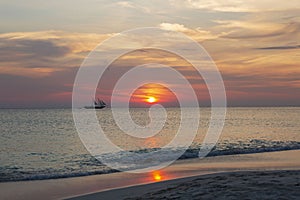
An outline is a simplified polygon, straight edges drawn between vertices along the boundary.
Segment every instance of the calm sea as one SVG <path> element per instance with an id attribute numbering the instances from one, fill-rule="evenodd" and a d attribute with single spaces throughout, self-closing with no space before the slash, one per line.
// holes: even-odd
<path id="1" fill-rule="evenodd" d="M 69 177 L 97 174 L 110 173 L 115 171 L 105 166 L 89 154 L 80 140 L 74 125 L 71 109 L 0 109 L 0 181 L 32 180 L 41 179 Z M 274 108 L 228 108 L 225 125 L 221 136 L 217 144 L 208 156 L 274 151 L 296 149 L 300 149 L 300 107 L 278 107 Z M 134 151 L 140 153 L 161 147 L 170 141 L 176 133 L 180 122 L 180 109 L 176 108 L 167 108 L 168 117 L 164 128 L 160 133 L 150 140 L 144 139 L 133 139 L 123 134 L 118 128 L 112 118 L 110 109 L 105 109 L 97 111 L 99 122 L 107 135 L 114 143 L 126 151 Z M 201 115 L 200 126 L 193 143 L 183 156 L 179 159 L 187 159 L 197 157 L 202 140 L 208 127 L 210 115 L 210 109 L 206 108 L 200 108 Z M 149 122 L 149 117 L 147 113 L 147 109 L 137 108 L 131 110 L 132 119 L 138 124 L 145 125 Z M 119 155 L 112 154 L 117 160 Z M 189 112 L 193 112 L 192 108 Z"/>

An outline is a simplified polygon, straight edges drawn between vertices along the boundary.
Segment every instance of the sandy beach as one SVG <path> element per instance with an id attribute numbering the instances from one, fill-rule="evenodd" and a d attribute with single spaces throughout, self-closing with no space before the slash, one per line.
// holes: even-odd
<path id="1" fill-rule="evenodd" d="M 188 180 L 175 184 L 170 185 L 165 188 L 153 192 L 149 192 L 143 195 L 131 198 L 126 198 L 127 200 L 152 199 L 299 199 L 300 195 L 300 171 L 288 171 L 284 170 L 282 171 L 239 172 L 214 174 L 212 175 L 203 175 L 192 180 Z"/>
<path id="2" fill-rule="evenodd" d="M 186 178 L 165 182 L 126 188 L 107 191 L 88 195 L 73 199 L 85 200 L 94 199 L 123 199 L 128 200 L 173 199 L 258 199 L 299 199 L 300 195 L 300 170 L 294 170 L 290 171 L 286 170 L 280 170 L 278 171 L 253 171 L 231 172 L 212 174 Z"/>
<path id="3" fill-rule="evenodd" d="M 201 160 L 197 159 L 181 160 L 164 169 L 151 173 L 138 174 L 124 173 L 119 173 L 79 177 L 60 179 L 0 183 L 0 199 L 66 199 L 70 198 L 79 199 L 124 199 L 128 198 L 139 199 L 157 199 L 166 197 L 170 199 L 191 198 L 196 198 L 207 195 L 216 195 L 228 191 L 228 195 L 234 193 L 237 195 L 247 195 L 247 193 L 261 190 L 263 185 L 270 193 L 280 192 L 280 188 L 284 188 L 280 195 L 289 194 L 291 198 L 299 196 L 296 189 L 299 188 L 299 179 L 300 159 L 299 161 L 300 150 L 286 151 L 251 154 L 210 157 Z"/>

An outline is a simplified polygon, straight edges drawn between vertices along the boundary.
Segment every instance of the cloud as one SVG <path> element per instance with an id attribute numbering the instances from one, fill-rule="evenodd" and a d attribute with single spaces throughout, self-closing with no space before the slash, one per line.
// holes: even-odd
<path id="1" fill-rule="evenodd" d="M 287 105 L 300 105 L 296 100 L 300 98 L 299 87 L 299 72 L 292 75 L 285 72 L 281 74 L 276 71 L 266 73 L 264 69 L 256 70 L 248 70 L 247 73 L 243 73 L 231 71 L 222 71 L 222 75 L 226 88 L 229 105 L 251 106 L 256 105 L 266 106 Z"/>
<path id="2" fill-rule="evenodd" d="M 132 2 L 124 1 L 119 1 L 121 2 L 117 2 L 116 4 L 122 7 L 132 8 L 136 8 L 135 7 Z"/>
<path id="3" fill-rule="evenodd" d="M 170 31 L 178 31 L 186 34 L 194 39 L 204 46 L 216 63 L 223 75 L 230 101 L 235 105 L 245 104 L 250 105 L 258 105 L 262 102 L 267 102 L 275 98 L 283 102 L 294 102 L 300 97 L 296 94 L 299 89 L 300 64 L 297 58 L 299 48 L 298 37 L 299 23 L 294 19 L 284 19 L 280 22 L 269 20 L 262 20 L 248 16 L 247 19 L 225 20 L 215 20 L 213 27 L 201 28 L 183 23 L 170 23 L 164 22 L 157 25 L 162 29 Z M 9 78 L 2 80 L 1 90 L 5 91 L 2 102 L 12 103 L 17 94 L 27 100 L 26 104 L 33 102 L 45 102 L 49 99 L 60 102 L 68 102 L 71 97 L 70 93 L 73 79 L 78 68 L 87 54 L 100 42 L 114 34 L 73 33 L 61 31 L 43 31 L 39 32 L 17 32 L 0 34 L 0 60 L 0 76 Z M 159 63 L 172 66 L 186 76 L 195 88 L 200 88 L 199 96 L 209 99 L 205 92 L 203 80 L 198 76 L 184 60 L 161 51 L 140 50 L 132 54 L 125 55 L 113 64 L 102 82 L 99 92 L 108 98 L 113 87 L 113 82 L 134 65 L 149 63 Z M 139 36 L 136 42 L 151 42 L 151 37 L 147 38 Z M 45 88 L 44 92 L 39 89 L 39 85 Z M 9 84 L 12 90 L 5 89 Z M 177 44 L 178 49 L 183 47 Z M 266 51 L 275 49 L 279 51 Z M 119 45 L 115 47 L 118 51 Z M 23 86 L 18 88 L 18 84 Z M 34 97 L 34 101 L 29 99 Z M 65 87 L 66 83 L 70 86 Z M 47 80 L 47 84 L 43 81 Z"/>
<path id="4" fill-rule="evenodd" d="M 37 40 L 21 39 L 8 40 L 6 39 L 0 39 L 1 46 L 0 49 L 0 58 L 2 62 L 4 61 L 8 61 L 15 60 L 17 55 L 23 59 L 30 58 L 44 57 L 52 58 L 61 57 L 66 55 L 71 52 L 70 51 L 69 47 L 65 46 L 60 46 L 56 44 L 52 41 Z M 11 56 L 11 55 L 15 55 L 16 56 Z"/>
<path id="5" fill-rule="evenodd" d="M 34 77 L 38 77 L 49 76 L 51 73 L 64 70 L 70 67 L 79 67 L 81 63 L 89 51 L 90 52 L 99 43 L 111 35 L 112 34 L 100 34 L 78 33 L 72 33 L 60 31 L 43 31 L 39 32 L 17 32 L 0 34 L 0 74 L 7 74 Z"/>
<path id="6" fill-rule="evenodd" d="M 255 49 L 266 50 L 283 50 L 296 49 L 300 49 L 300 45 L 297 45 L 293 46 L 280 46 L 266 47 L 257 48 Z"/>
<path id="7" fill-rule="evenodd" d="M 218 24 L 217 28 L 222 31 L 227 33 L 222 36 L 222 37 L 232 39 L 245 39 L 249 38 L 249 39 L 253 38 L 274 37 L 284 35 L 289 35 L 289 37 L 293 37 L 293 38 L 299 33 L 300 29 L 300 23 L 298 22 L 278 23 L 258 20 L 249 20 L 240 21 L 236 20 L 218 20 L 214 21 Z"/>
<path id="8" fill-rule="evenodd" d="M 141 11 L 144 13 L 148 13 L 147 14 L 151 13 L 150 9 L 148 7 L 144 6 L 143 6 L 140 4 L 127 1 L 118 1 L 120 2 L 116 2 L 115 4 L 120 7 L 128 9 L 132 9 L 136 10 Z"/>
<path id="9" fill-rule="evenodd" d="M 276 1 L 276 3 L 275 4 L 273 0 L 259 0 L 261 1 L 253 0 L 242 1 L 240 0 L 170 0 L 171 4 L 179 6 L 184 6 L 188 8 L 197 9 L 216 11 L 227 12 L 253 12 L 270 11 L 289 10 L 298 9 L 300 8 L 300 4 L 298 0 L 282 1 Z"/>
<path id="10" fill-rule="evenodd" d="M 196 40 L 199 41 L 201 41 L 211 39 L 215 39 L 221 36 L 223 34 L 214 34 L 212 33 L 208 30 L 204 30 L 199 27 L 195 29 L 188 28 L 183 25 L 184 24 L 172 23 L 164 23 L 166 22 L 159 24 L 159 27 L 164 30 L 171 31 L 175 31 L 184 33 Z"/>
<path id="11" fill-rule="evenodd" d="M 50 41 L 56 45 L 65 46 L 69 47 L 72 52 L 74 53 L 78 53 L 82 52 L 89 51 L 94 48 L 95 48 L 96 45 L 109 37 L 114 35 L 114 33 L 108 34 L 83 33 L 72 32 L 60 31 L 49 30 L 49 31 L 24 32 L 16 32 L 4 33 L 0 34 L 0 40 L 5 41 L 5 40 L 10 41 L 20 41 L 24 40 L 39 41 Z"/>
<path id="12" fill-rule="evenodd" d="M 189 29 L 187 29 L 184 25 L 175 23 L 174 24 L 168 23 L 162 23 L 159 25 L 161 29 L 167 30 L 169 31 L 173 31 L 186 32 L 191 30 Z"/>

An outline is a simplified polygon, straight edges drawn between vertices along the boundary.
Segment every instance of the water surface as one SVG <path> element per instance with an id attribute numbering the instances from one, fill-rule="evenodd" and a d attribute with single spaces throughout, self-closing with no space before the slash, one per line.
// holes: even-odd
<path id="1" fill-rule="evenodd" d="M 1 109 L 0 115 L 0 181 L 28 180 L 79 176 L 93 174 L 110 173 L 116 171 L 103 165 L 89 154 L 80 140 L 74 125 L 71 109 Z M 237 154 L 295 149 L 300 149 L 300 107 L 280 107 L 276 108 L 228 108 L 225 125 L 221 136 L 216 146 L 208 156 L 214 156 L 228 154 Z M 176 133 L 180 122 L 180 108 L 167 108 L 168 119 L 163 130 L 154 137 L 147 139 L 137 139 L 122 133 L 113 120 L 110 109 L 105 109 L 97 111 L 97 115 L 100 123 L 108 138 L 114 143 L 126 151 L 134 151 L 138 153 L 148 152 L 165 145 L 172 140 Z M 200 146 L 209 124 L 210 112 L 209 108 L 200 108 L 201 115 L 200 126 L 197 134 L 192 145 L 180 159 L 185 159 L 197 157 Z M 145 125 L 149 122 L 148 109 L 136 108 L 131 110 L 132 118 L 137 124 Z M 119 154 L 114 153 L 110 155 L 118 161 Z M 189 112 L 193 112 L 192 108 Z"/>

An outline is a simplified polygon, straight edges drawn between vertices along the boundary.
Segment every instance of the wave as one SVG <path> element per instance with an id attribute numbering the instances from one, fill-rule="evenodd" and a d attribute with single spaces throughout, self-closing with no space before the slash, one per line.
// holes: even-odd
<path id="1" fill-rule="evenodd" d="M 75 177 L 93 175 L 105 174 L 119 172 L 118 170 L 112 169 L 104 165 L 99 161 L 90 155 L 85 154 L 83 155 L 78 155 L 72 162 L 72 167 L 67 167 L 71 163 L 66 163 L 66 167 L 60 168 L 34 169 L 30 170 L 15 166 L 0 166 L 0 182 L 17 181 L 37 180 L 52 179 Z M 255 140 L 251 140 L 246 143 L 244 142 L 234 143 L 226 142 L 221 144 L 217 144 L 207 156 L 218 156 L 225 155 L 244 154 L 257 153 L 277 151 L 292 150 L 300 149 L 300 142 L 296 141 L 277 141 Z M 108 157 L 115 159 L 116 164 L 122 156 L 126 156 L 128 152 L 132 152 L 140 154 L 142 158 L 144 153 L 155 152 L 157 148 L 151 149 L 143 149 L 125 152 L 127 151 L 111 154 L 107 154 Z M 201 147 L 200 145 L 196 146 L 193 146 L 188 149 L 181 155 L 179 159 L 188 159 L 197 158 Z M 158 162 L 168 161 L 170 155 L 183 149 L 177 148 L 179 149 L 170 149 L 165 151 L 166 154 L 162 155 Z M 134 166 L 129 166 L 129 168 L 134 168 Z"/>
<path id="2" fill-rule="evenodd" d="M 228 143 L 224 145 L 220 148 L 221 144 L 219 147 L 214 147 L 212 151 L 207 155 L 208 157 L 213 156 L 229 155 L 242 154 L 260 153 L 267 152 L 281 151 L 290 150 L 295 150 L 300 149 L 300 142 L 296 141 L 289 141 L 285 142 L 279 141 L 275 141 L 255 140 L 251 140 L 249 145 L 248 143 L 241 145 L 240 143 L 238 147 L 235 143 L 229 144 Z M 183 159 L 196 158 L 198 155 L 200 148 L 191 148 L 186 151 L 179 159 Z"/>

